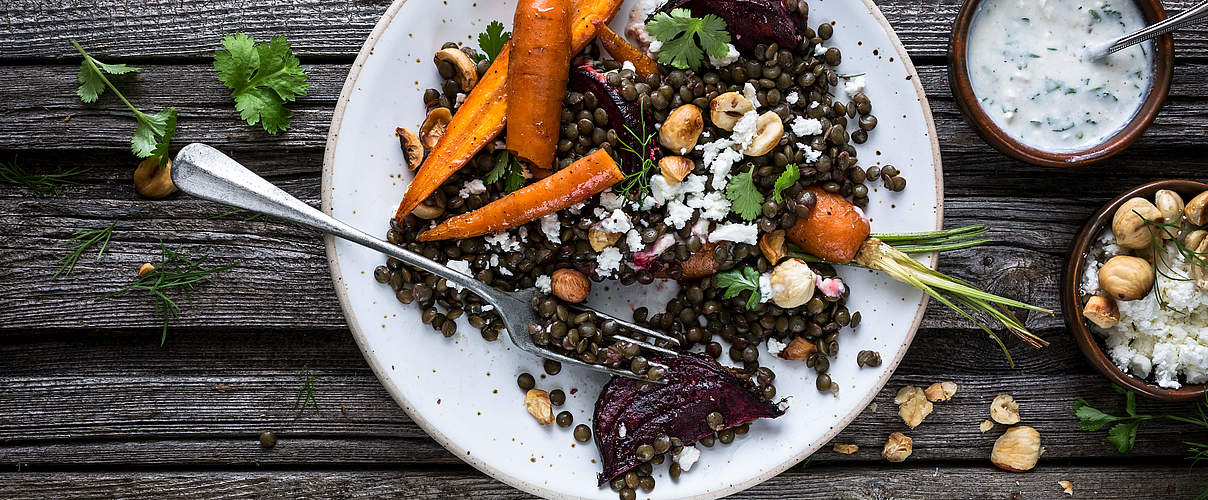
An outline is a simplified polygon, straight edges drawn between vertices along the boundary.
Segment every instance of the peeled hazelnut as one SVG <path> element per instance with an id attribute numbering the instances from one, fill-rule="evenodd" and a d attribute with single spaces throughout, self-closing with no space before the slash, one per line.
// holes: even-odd
<path id="1" fill-rule="evenodd" d="M 1093 296 L 1088 299 L 1082 315 L 1099 327 L 1105 329 L 1110 329 L 1119 323 L 1120 315 L 1116 302 L 1110 298 L 1099 296 Z"/>
<path id="2" fill-rule="evenodd" d="M 989 420 L 984 420 L 979 426 L 980 432 L 984 433 L 994 427 L 994 423 Z"/>
<path id="3" fill-rule="evenodd" d="M 658 161 L 658 164 L 661 172 L 668 184 L 676 184 L 683 180 L 695 167 L 694 162 L 689 158 L 681 156 L 665 156 Z"/>
<path id="4" fill-rule="evenodd" d="M 405 154 L 408 166 L 412 170 L 417 169 L 422 163 L 425 156 L 425 147 L 418 135 L 406 128 L 396 128 L 396 133 L 399 137 L 401 146 Z"/>
<path id="5" fill-rule="evenodd" d="M 1184 214 L 1189 222 L 1196 226 L 1203 226 L 1208 220 L 1208 192 L 1206 191 L 1189 200 L 1184 208 Z"/>
<path id="6" fill-rule="evenodd" d="M 549 394 L 545 391 L 537 389 L 531 389 L 527 391 L 524 401 L 525 408 L 537 421 L 540 425 L 547 425 L 553 423 L 555 419 L 552 410 Z"/>
<path id="7" fill-rule="evenodd" d="M 171 178 L 171 170 L 172 162 L 170 158 L 161 168 L 159 156 L 144 159 L 139 164 L 134 172 L 133 181 L 136 191 L 141 195 L 153 199 L 159 199 L 175 193 L 177 189 Z"/>
<path id="8" fill-rule="evenodd" d="M 1041 454 L 1041 441 L 1039 433 L 1034 428 L 1026 426 L 1018 426 L 1007 429 L 1005 433 L 996 440 L 990 458 L 992 463 L 1002 469 L 1014 472 L 1022 472 L 1034 468 Z"/>
<path id="9" fill-rule="evenodd" d="M 728 131 L 732 131 L 737 122 L 747 113 L 755 110 L 754 104 L 738 92 L 726 92 L 719 95 L 710 101 L 710 117 L 713 124 L 719 128 Z"/>
<path id="10" fill-rule="evenodd" d="M 587 277 L 582 273 L 573 269 L 564 268 L 554 271 L 551 277 L 551 286 L 553 294 L 564 301 L 572 303 L 579 303 L 585 301 L 590 292 L 591 283 Z"/>
<path id="11" fill-rule="evenodd" d="M 894 399 L 894 403 L 900 405 L 912 399 L 916 393 L 921 392 L 920 388 L 912 385 L 908 385 L 901 388 L 896 394 Z"/>
<path id="12" fill-rule="evenodd" d="M 1161 220 L 1162 214 L 1154 204 L 1143 198 L 1135 197 L 1124 202 L 1117 210 L 1113 217 L 1112 230 L 1118 245 L 1126 248 L 1139 250 L 1151 246 L 1153 237 L 1145 220 L 1156 221 Z M 1204 200 L 1208 203 L 1208 197 Z"/>
<path id="13" fill-rule="evenodd" d="M 815 288 L 815 274 L 805 262 L 799 259 L 789 259 L 777 265 L 770 274 L 771 299 L 777 306 L 788 309 L 800 306 L 806 303 L 813 297 Z"/>
<path id="14" fill-rule="evenodd" d="M 468 93 L 476 84 L 478 80 L 476 65 L 465 52 L 456 48 L 446 48 L 436 52 L 434 59 L 434 63 L 439 67 L 442 62 L 447 62 L 452 68 L 454 73 L 453 78 L 458 84 L 462 91 Z"/>
<path id="15" fill-rule="evenodd" d="M 778 355 L 781 359 L 790 360 L 798 360 L 805 359 L 817 352 L 817 348 L 816 343 L 799 336 L 795 336 L 784 349 L 782 349 Z"/>
<path id="16" fill-rule="evenodd" d="M 916 387 L 912 386 L 908 386 L 899 391 L 899 397 L 895 397 L 895 403 L 900 399 L 904 400 L 899 405 L 899 415 L 907 426 L 912 429 L 920 425 L 925 418 L 933 412 L 933 405 L 928 399 L 923 391 Z M 903 391 L 908 393 L 903 397 Z"/>
<path id="17" fill-rule="evenodd" d="M 1062 487 L 1064 493 L 1070 496 L 1074 495 L 1073 494 L 1073 482 L 1066 480 L 1061 480 L 1057 483 Z"/>
<path id="18" fill-rule="evenodd" d="M 1181 196 L 1176 192 L 1169 190 L 1160 190 L 1155 193 L 1155 205 L 1161 214 L 1161 222 L 1165 223 L 1178 225 L 1181 221 L 1185 205 Z M 1164 231 L 1159 231 L 1160 236 L 1165 239 L 1170 236 Z"/>
<path id="19" fill-rule="evenodd" d="M 778 229 L 769 233 L 764 233 L 759 240 L 759 247 L 762 253 L 771 265 L 776 265 L 787 255 L 787 246 L 785 242 L 785 230 Z"/>
<path id="20" fill-rule="evenodd" d="M 761 156 L 767 154 L 778 145 L 783 135 L 784 130 L 782 120 L 778 114 L 771 111 L 769 111 L 759 116 L 756 125 L 756 135 L 752 142 L 743 152 L 746 156 Z"/>
<path id="21" fill-rule="evenodd" d="M 702 113 L 696 105 L 684 104 L 672 111 L 659 129 L 659 136 L 660 144 L 669 149 L 674 154 L 686 154 L 694 149 L 701 134 L 704 126 Z"/>
<path id="22" fill-rule="evenodd" d="M 889 437 L 883 448 L 881 455 L 886 460 L 892 462 L 903 462 L 912 452 L 912 439 L 899 432 L 893 432 Z"/>
<path id="23" fill-rule="evenodd" d="M 155 267 L 150 263 L 145 263 L 140 266 L 136 275 L 141 278 L 155 271 Z"/>
<path id="24" fill-rule="evenodd" d="M 1017 424 L 1020 420 L 1020 416 L 1018 410 L 1018 404 L 1011 395 L 1005 394 L 1000 394 L 993 399 L 990 408 L 990 416 L 996 422 L 1008 425 Z"/>
<path id="25" fill-rule="evenodd" d="M 418 218 L 428 220 L 434 219 L 444 214 L 445 208 L 435 205 L 430 205 L 426 203 L 421 203 L 413 210 L 412 214 L 416 215 Z"/>
<path id="26" fill-rule="evenodd" d="M 1189 249 L 1194 250 L 1199 247 L 1201 243 L 1205 240 L 1205 236 L 1208 236 L 1208 231 L 1202 230 L 1195 230 L 1187 233 L 1183 237 L 1182 241 L 1185 247 Z"/>
<path id="27" fill-rule="evenodd" d="M 435 148 L 440 139 L 444 134 L 448 126 L 452 119 L 452 113 L 448 108 L 442 107 L 436 107 L 431 110 L 420 127 L 419 136 L 423 145 L 430 150 Z"/>
<path id="28" fill-rule="evenodd" d="M 850 455 L 856 453 L 859 449 L 858 445 L 854 444 L 844 443 L 835 443 L 833 446 L 833 450 L 838 453 Z"/>
<path id="29" fill-rule="evenodd" d="M 1137 300 L 1146 296 L 1152 288 L 1154 283 L 1154 276 L 1153 269 L 1149 262 L 1142 258 L 1130 256 L 1115 256 L 1110 259 L 1101 267 L 1098 277 L 1100 287 L 1117 300 L 1128 301 Z"/>
<path id="30" fill-rule="evenodd" d="M 596 253 L 615 244 L 622 235 L 619 233 L 606 232 L 593 226 L 588 229 L 588 242 Z"/>
<path id="31" fill-rule="evenodd" d="M 934 383 L 925 390 L 924 393 L 927 400 L 933 402 L 948 401 L 954 396 L 957 391 L 957 384 L 951 381 L 940 382 Z"/>
<path id="32" fill-rule="evenodd" d="M 1197 255 L 1201 262 L 1191 262 L 1191 271 L 1192 277 L 1195 281 L 1195 286 L 1201 290 L 1208 290 L 1208 267 L 1203 266 L 1203 261 L 1208 260 L 1208 239 L 1201 239 L 1196 247 L 1192 249 Z"/>

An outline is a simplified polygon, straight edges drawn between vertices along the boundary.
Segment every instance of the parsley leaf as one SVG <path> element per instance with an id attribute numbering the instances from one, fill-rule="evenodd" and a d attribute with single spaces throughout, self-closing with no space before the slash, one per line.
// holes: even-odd
<path id="1" fill-rule="evenodd" d="M 800 171 L 797 164 L 787 164 L 784 172 L 776 179 L 773 189 L 773 197 L 777 203 L 782 202 L 782 191 L 794 185 L 800 177 Z"/>
<path id="2" fill-rule="evenodd" d="M 751 170 L 732 176 L 726 188 L 726 197 L 731 201 L 733 210 L 739 214 L 743 219 L 748 221 L 756 219 L 762 211 L 762 206 L 765 199 L 754 183 Z"/>
<path id="3" fill-rule="evenodd" d="M 523 175 L 523 165 L 518 161 L 512 157 L 509 151 L 504 150 L 496 153 L 493 167 L 483 174 L 483 179 L 484 183 L 489 184 L 495 183 L 502 179 L 504 180 L 504 188 L 507 193 L 522 188 L 527 180 Z"/>
<path id="4" fill-rule="evenodd" d="M 298 95 L 305 95 L 310 88 L 305 71 L 291 51 L 290 45 L 284 36 L 275 36 L 267 43 L 255 43 L 252 37 L 242 33 L 224 35 L 222 42 L 225 50 L 215 51 L 214 66 L 218 71 L 219 80 L 230 89 L 241 117 L 250 125 L 260 123 L 266 132 L 272 134 L 289 128 L 291 113 L 284 105 L 288 102 L 294 101 Z"/>
<path id="5" fill-rule="evenodd" d="M 761 297 L 760 286 L 759 282 L 760 278 L 759 273 L 753 267 L 747 266 L 740 270 L 736 269 L 722 273 L 717 275 L 717 286 L 726 289 L 723 298 L 728 299 L 732 298 L 745 291 L 750 291 L 750 295 L 746 304 L 747 310 L 752 309 L 758 305 Z"/>
<path id="6" fill-rule="evenodd" d="M 483 179 L 484 183 L 491 184 L 496 182 L 502 178 L 507 172 L 510 165 L 510 155 L 508 151 L 504 150 L 499 152 L 495 155 L 493 167 L 483 175 Z"/>
<path id="7" fill-rule="evenodd" d="M 1100 429 L 1106 425 L 1116 421 L 1121 420 L 1121 418 L 1110 415 L 1090 406 L 1084 399 L 1078 398 L 1074 404 L 1074 410 L 1075 416 L 1079 418 L 1078 429 L 1085 431 L 1095 431 Z"/>
<path id="8" fill-rule="evenodd" d="M 480 48 L 490 63 L 494 62 L 497 56 L 508 42 L 511 36 L 511 32 L 504 32 L 504 25 L 498 21 L 493 21 L 487 26 L 486 30 L 478 35 L 478 43 Z M 479 54 L 477 60 L 484 58 Z"/>
<path id="9" fill-rule="evenodd" d="M 663 44 L 658 55 L 659 62 L 681 69 L 697 69 L 707 54 L 718 60 L 728 55 L 731 36 L 728 32 L 726 22 L 721 18 L 711 13 L 701 18 L 693 18 L 689 9 L 677 8 L 668 13 L 662 12 L 655 15 L 647 25 L 648 31 Z"/>
<path id="10" fill-rule="evenodd" d="M 107 82 L 102 73 L 113 75 L 120 75 L 138 71 L 142 68 L 128 66 L 124 64 L 107 64 L 87 56 L 81 67 L 77 79 L 81 86 L 77 89 L 77 94 L 84 103 L 94 103 L 104 91 Z"/>
<path id="11" fill-rule="evenodd" d="M 166 108 L 153 115 L 142 112 L 136 108 L 114 87 L 105 74 L 118 75 L 139 71 L 140 68 L 128 66 L 124 64 L 108 64 L 98 61 L 86 52 L 74 39 L 71 43 L 83 57 L 77 80 L 81 83 L 76 93 L 84 103 L 96 102 L 107 87 L 134 113 L 137 124 L 131 143 L 132 153 L 141 158 L 160 156 L 160 166 L 165 165 L 169 158 L 171 140 L 175 133 L 177 121 L 177 111 L 175 107 Z"/>
<path id="12" fill-rule="evenodd" d="M 1114 446 L 1121 453 L 1128 451 L 1134 446 L 1138 427 L 1140 421 L 1131 421 L 1133 422 L 1122 423 L 1114 425 L 1109 431 L 1106 440 Z"/>
<path id="13" fill-rule="evenodd" d="M 527 180 L 522 174 L 523 168 L 518 162 L 514 162 L 505 181 L 504 187 L 505 191 L 509 193 L 517 190 L 523 187 Z"/>

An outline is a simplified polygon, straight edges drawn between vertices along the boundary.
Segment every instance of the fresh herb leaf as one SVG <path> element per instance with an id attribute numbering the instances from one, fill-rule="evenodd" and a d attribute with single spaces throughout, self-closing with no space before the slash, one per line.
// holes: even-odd
<path id="1" fill-rule="evenodd" d="M 70 178 L 90 171 L 90 168 L 76 167 L 60 173 L 46 174 L 33 174 L 24 169 L 15 158 L 9 163 L 0 162 L 0 180 L 7 183 L 22 186 L 40 195 L 59 194 L 59 186 L 66 184 L 77 184 Z"/>
<path id="2" fill-rule="evenodd" d="M 728 54 L 731 37 L 727 30 L 726 21 L 711 13 L 701 18 L 693 18 L 689 9 L 677 8 L 668 13 L 662 12 L 655 15 L 647 25 L 648 31 L 663 44 L 658 56 L 659 62 L 683 69 L 697 69 L 707 55 L 717 59 L 723 58 Z"/>
<path id="3" fill-rule="evenodd" d="M 83 63 L 76 77 L 81 86 L 77 89 L 77 94 L 84 103 L 94 103 L 104 91 L 109 82 L 103 74 L 120 75 L 138 71 L 142 68 L 128 66 L 124 64 L 107 64 L 85 55 L 86 61 L 91 58 L 91 65 Z"/>
<path id="4" fill-rule="evenodd" d="M 624 196 L 634 195 L 639 202 L 650 192 L 650 178 L 657 167 L 656 163 L 649 154 L 657 132 L 648 130 L 643 105 L 639 104 L 639 119 L 642 129 L 640 134 L 631 129 L 628 125 L 623 126 L 633 142 L 619 139 L 620 149 L 641 160 L 641 165 L 631 173 L 626 175 L 614 188 L 616 192 Z M 620 160 L 623 166 L 624 158 Z"/>
<path id="5" fill-rule="evenodd" d="M 1132 421 L 1134 422 L 1119 423 L 1110 428 L 1106 440 L 1115 447 L 1117 451 L 1123 453 L 1134 447 L 1137 431 L 1140 421 Z"/>
<path id="6" fill-rule="evenodd" d="M 487 26 L 486 30 L 478 35 L 478 43 L 480 48 L 489 62 L 493 64 L 496 58 L 509 41 L 511 36 L 511 32 L 504 32 L 505 27 L 500 21 L 493 21 Z M 478 60 L 483 59 L 480 54 Z"/>
<path id="7" fill-rule="evenodd" d="M 77 78 L 81 85 L 77 90 L 77 94 L 84 103 L 95 102 L 107 87 L 135 114 L 137 125 L 131 144 L 132 152 L 138 157 L 143 158 L 159 156 L 161 168 L 168 162 L 170 142 L 174 135 L 176 126 L 177 110 L 172 106 L 152 115 L 138 110 L 114 87 L 105 74 L 123 74 L 140 70 L 123 64 L 105 64 L 90 56 L 74 39 L 72 44 L 83 57 L 80 70 Z"/>
<path id="8" fill-rule="evenodd" d="M 1107 440 L 1118 451 L 1122 453 L 1134 448 L 1138 428 L 1141 423 L 1149 420 L 1165 419 L 1194 425 L 1208 430 L 1208 393 L 1196 406 L 1199 416 L 1190 418 L 1174 415 L 1156 415 L 1136 414 L 1136 394 L 1115 385 L 1112 390 L 1125 396 L 1125 410 L 1128 416 L 1117 416 L 1108 414 L 1089 406 L 1081 397 L 1075 401 L 1074 407 L 1075 415 L 1079 418 L 1078 426 L 1080 430 L 1089 431 L 1099 430 L 1108 424 L 1114 423 L 1108 432 Z M 1207 457 L 1208 448 L 1188 442 L 1189 450 L 1188 459 L 1193 461 L 1193 465 L 1200 459 Z"/>
<path id="9" fill-rule="evenodd" d="M 508 175 L 504 182 L 504 191 L 509 193 L 517 190 L 523 187 L 527 180 L 522 174 L 523 170 L 523 166 L 518 162 L 513 162 L 513 166 L 510 170 Z"/>
<path id="10" fill-rule="evenodd" d="M 96 259 L 100 259 L 106 249 L 117 221 L 115 221 L 105 228 L 76 231 L 71 238 L 59 244 L 61 246 L 66 246 L 74 244 L 69 252 L 58 260 L 60 266 L 51 279 L 56 279 L 60 276 L 66 276 L 70 275 L 79 259 L 85 251 L 99 244 Z"/>
<path id="11" fill-rule="evenodd" d="M 1100 429 L 1108 424 L 1121 420 L 1121 418 L 1110 415 L 1090 406 L 1084 399 L 1078 397 L 1074 404 L 1074 411 L 1079 420 L 1078 425 L 1079 430 L 1088 431 L 1095 431 Z"/>
<path id="12" fill-rule="evenodd" d="M 773 189 L 773 198 L 778 203 L 782 202 L 782 191 L 794 185 L 800 179 L 800 171 L 797 164 L 788 164 L 785 169 L 775 182 Z"/>
<path id="13" fill-rule="evenodd" d="M 308 406 L 312 407 L 315 413 L 318 414 L 319 410 L 315 396 L 315 386 L 321 379 L 312 372 L 305 364 L 299 374 L 299 378 L 302 384 L 297 393 L 294 406 L 296 413 L 294 419 L 295 423 L 302 415 Z"/>
<path id="14" fill-rule="evenodd" d="M 293 54 L 289 43 L 284 36 L 273 36 L 269 42 L 256 44 L 252 37 L 242 33 L 224 35 L 221 43 L 226 50 L 215 51 L 214 64 L 220 81 L 230 89 L 241 117 L 250 125 L 260 123 L 266 132 L 272 134 L 289 128 L 292 114 L 285 104 L 294 101 L 298 95 L 305 95 L 310 88 L 305 71 Z"/>
<path id="15" fill-rule="evenodd" d="M 760 215 L 765 198 L 754 184 L 751 170 L 732 176 L 726 188 L 726 196 L 731 202 L 733 210 L 745 220 L 754 220 Z"/>
<path id="16" fill-rule="evenodd" d="M 494 163 L 493 167 L 483 175 L 483 179 L 484 183 L 491 184 L 496 182 L 505 176 L 511 163 L 510 158 L 510 153 L 504 149 L 495 154 Z"/>
<path id="17" fill-rule="evenodd" d="M 758 305 L 761 297 L 759 273 L 753 268 L 746 265 L 742 270 L 735 269 L 717 275 L 717 287 L 726 289 L 723 298 L 728 299 L 735 297 L 745 291 L 751 292 L 746 304 L 748 311 Z"/>
<path id="18" fill-rule="evenodd" d="M 527 180 L 523 175 L 524 166 L 506 150 L 502 150 L 495 154 L 493 167 L 483 175 L 483 179 L 484 183 L 489 184 L 495 183 L 502 179 L 504 180 L 504 188 L 507 193 L 522 188 Z"/>

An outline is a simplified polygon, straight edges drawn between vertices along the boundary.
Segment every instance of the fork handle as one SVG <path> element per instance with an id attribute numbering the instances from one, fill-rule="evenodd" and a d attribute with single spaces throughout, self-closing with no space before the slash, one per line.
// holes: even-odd
<path id="1" fill-rule="evenodd" d="M 370 235 L 330 216 L 325 214 L 272 184 L 218 150 L 205 144 L 194 143 L 186 146 L 179 151 L 171 167 L 171 178 L 178 189 L 196 197 L 229 205 L 283 219 L 330 234 L 396 258 L 405 263 L 436 275 L 472 291 L 496 307 L 494 291 L 478 280 L 406 249 Z"/>

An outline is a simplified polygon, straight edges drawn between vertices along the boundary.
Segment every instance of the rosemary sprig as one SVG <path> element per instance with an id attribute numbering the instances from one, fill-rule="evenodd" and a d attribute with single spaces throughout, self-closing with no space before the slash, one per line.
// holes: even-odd
<path id="1" fill-rule="evenodd" d="M 315 397 L 315 384 L 321 379 L 315 375 L 305 364 L 298 376 L 302 383 L 297 393 L 294 406 L 296 413 L 294 419 L 295 423 L 301 417 L 305 409 L 309 406 L 313 408 L 317 415 L 319 411 Z"/>
<path id="2" fill-rule="evenodd" d="M 116 220 L 108 226 L 103 228 L 76 231 L 70 239 L 59 243 L 60 247 L 74 244 L 69 252 L 58 260 L 60 266 L 51 279 L 56 279 L 60 276 L 66 276 L 70 275 L 79 259 L 84 252 L 95 245 L 100 244 L 97 254 L 96 259 L 100 259 L 106 249 L 117 221 Z"/>
<path id="3" fill-rule="evenodd" d="M 205 257 L 193 261 L 182 254 L 167 248 L 160 240 L 161 261 L 154 269 L 138 277 L 135 282 L 120 290 L 104 295 L 100 299 L 107 299 L 134 290 L 143 290 L 153 297 L 156 313 L 163 317 L 163 323 L 161 341 L 161 347 L 166 340 L 168 324 L 171 319 L 179 316 L 180 307 L 168 293 L 174 289 L 181 289 L 187 298 L 190 291 L 197 284 L 211 281 L 211 275 L 233 268 L 234 263 L 214 268 L 203 267 Z"/>
<path id="4" fill-rule="evenodd" d="M 639 104 L 639 116 L 641 120 L 641 134 L 636 133 L 628 125 L 624 125 L 625 130 L 636 142 L 636 146 L 624 140 L 618 140 L 621 150 L 629 153 L 642 160 L 640 167 L 632 173 L 626 175 L 624 179 L 617 184 L 617 192 L 623 195 L 627 195 L 636 190 L 637 198 L 639 202 L 650 192 L 650 182 L 651 172 L 657 169 L 657 165 L 649 153 L 656 134 L 655 132 L 648 132 L 643 107 Z"/>
<path id="5" fill-rule="evenodd" d="M 0 162 L 0 179 L 7 183 L 22 186 L 40 195 L 59 194 L 59 188 L 66 184 L 78 184 L 71 178 L 87 172 L 92 168 L 75 167 L 63 172 L 38 174 L 30 173 L 21 166 L 15 156 L 11 162 Z"/>

